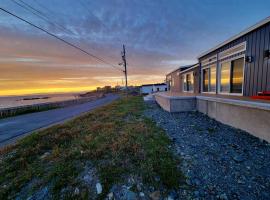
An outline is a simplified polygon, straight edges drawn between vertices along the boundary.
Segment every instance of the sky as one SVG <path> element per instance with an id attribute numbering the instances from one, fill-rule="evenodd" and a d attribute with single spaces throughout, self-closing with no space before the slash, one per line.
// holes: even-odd
<path id="1" fill-rule="evenodd" d="M 0 7 L 5 9 L 23 18 L 101 58 L 114 65 L 120 67 L 122 44 L 126 45 L 128 68 L 128 77 L 129 85 L 136 85 L 163 82 L 165 78 L 165 74 L 180 66 L 196 63 L 199 54 L 209 49 L 270 15 L 270 0 L 75 0 L 0 0 Z M 42 93 L 75 92 L 92 90 L 99 86 L 123 84 L 124 77 L 122 72 L 77 50 L 0 10 L 0 96 Z M 31 13 L 26 4 L 37 10 L 42 19 Z"/>

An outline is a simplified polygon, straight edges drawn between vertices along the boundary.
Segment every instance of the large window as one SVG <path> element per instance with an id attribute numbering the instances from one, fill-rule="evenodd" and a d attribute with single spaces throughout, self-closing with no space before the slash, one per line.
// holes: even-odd
<path id="1" fill-rule="evenodd" d="M 203 92 L 208 92 L 209 90 L 209 68 L 205 69 L 203 69 Z"/>
<path id="2" fill-rule="evenodd" d="M 215 92 L 216 90 L 216 65 L 214 64 L 215 65 L 211 65 L 208 67 L 203 69 L 202 75 L 203 75 L 202 79 L 203 83 L 203 92 Z"/>
<path id="3" fill-rule="evenodd" d="M 242 93 L 243 76 L 244 63 L 244 59 L 242 58 L 243 59 L 239 59 L 232 61 L 232 71 L 231 88 L 231 92 L 234 93 Z"/>
<path id="4" fill-rule="evenodd" d="M 242 93 L 243 78 L 244 62 L 244 58 L 240 58 L 235 60 L 222 63 L 220 67 L 220 84 L 219 89 L 221 93 Z"/>
<path id="5" fill-rule="evenodd" d="M 188 92 L 192 92 L 194 89 L 194 78 L 193 73 L 190 73 L 183 75 L 184 76 L 183 79 L 183 90 Z"/>
<path id="6" fill-rule="evenodd" d="M 216 78 L 217 74 L 216 73 L 216 65 L 214 65 L 210 67 L 210 90 L 211 92 L 215 92 L 216 90 Z"/>
<path id="7" fill-rule="evenodd" d="M 171 86 L 174 87 L 174 78 L 172 78 L 171 82 Z"/>
<path id="8" fill-rule="evenodd" d="M 221 64 L 220 73 L 220 92 L 229 92 L 230 90 L 230 62 L 226 62 Z"/>

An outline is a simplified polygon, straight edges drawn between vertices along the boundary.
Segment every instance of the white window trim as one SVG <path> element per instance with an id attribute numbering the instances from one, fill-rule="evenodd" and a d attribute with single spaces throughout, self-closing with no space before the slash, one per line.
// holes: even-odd
<path id="1" fill-rule="evenodd" d="M 215 94 L 217 93 L 216 89 L 215 91 L 211 91 L 205 92 L 203 90 L 203 70 L 205 69 L 209 69 L 211 68 L 211 65 L 216 64 L 216 74 L 218 70 L 217 63 L 213 63 L 205 67 L 202 67 L 201 70 L 201 93 L 210 94 Z M 210 80 L 209 78 L 208 89 L 209 91 L 210 86 L 211 82 L 210 84 Z M 210 70 L 209 71 L 209 75 L 208 75 L 210 79 L 210 72 L 211 74 Z M 216 88 L 217 86 L 217 79 L 216 81 Z"/>
<path id="2" fill-rule="evenodd" d="M 225 60 L 219 63 L 218 70 L 217 69 L 218 77 L 218 94 L 226 95 L 239 96 L 243 96 L 244 90 L 244 86 L 245 78 L 244 74 L 245 74 L 246 63 L 245 58 L 245 54 L 238 56 L 228 59 Z M 225 92 L 221 92 L 220 89 L 221 84 L 220 82 L 221 74 L 220 74 L 221 72 L 220 67 L 221 69 L 221 64 L 226 62 L 230 62 L 230 73 L 231 71 L 232 65 L 232 61 L 239 59 L 241 58 L 244 58 L 243 75 L 242 89 L 242 93 L 235 93 Z M 230 87 L 231 89 L 231 85 L 230 83 Z"/>
<path id="3" fill-rule="evenodd" d="M 246 46 L 247 48 L 246 41 L 245 41 L 241 43 L 232 47 L 221 52 L 219 54 L 218 60 L 220 60 L 225 59 L 233 55 L 246 51 Z M 244 46 L 243 49 L 237 51 L 233 51 L 233 52 L 227 55 L 221 57 L 221 54 L 224 53 L 225 53 L 234 49 L 236 49 L 241 46 Z"/>
<path id="4" fill-rule="evenodd" d="M 190 93 L 194 93 L 194 83 L 195 81 L 193 71 L 188 73 L 182 74 L 182 76 L 186 76 L 187 74 L 191 74 L 193 78 L 193 89 L 188 91 L 184 89 L 184 77 L 182 80 L 182 91 L 185 92 Z"/>
<path id="5" fill-rule="evenodd" d="M 201 63 L 203 67 L 207 65 L 213 64 L 213 63 L 217 62 L 218 58 L 218 54 L 216 54 L 212 56 L 205 59 L 201 61 Z"/>

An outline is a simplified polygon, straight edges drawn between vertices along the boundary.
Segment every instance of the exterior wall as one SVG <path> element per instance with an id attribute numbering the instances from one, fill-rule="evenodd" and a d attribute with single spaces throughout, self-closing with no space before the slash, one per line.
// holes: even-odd
<path id="1" fill-rule="evenodd" d="M 141 94 L 148 94 L 152 93 L 152 90 L 153 86 L 142 86 L 140 90 Z"/>
<path id="2" fill-rule="evenodd" d="M 182 73 L 180 77 L 181 77 L 180 82 L 181 80 L 181 84 L 180 86 L 182 87 L 180 91 L 180 92 L 184 92 L 183 89 L 183 76 L 188 73 L 193 72 L 194 80 L 194 89 L 193 93 L 198 94 L 200 91 L 200 70 L 199 65 L 198 67 L 188 70 Z"/>
<path id="3" fill-rule="evenodd" d="M 167 75 L 167 77 L 170 76 L 171 78 L 171 80 L 170 91 L 175 92 L 181 92 L 182 90 L 182 80 L 180 79 L 180 75 L 178 75 L 180 71 L 181 70 L 177 70 Z"/>
<path id="4" fill-rule="evenodd" d="M 153 92 L 157 92 L 162 91 L 160 92 L 164 91 L 167 91 L 167 85 L 154 85 L 153 88 Z"/>
<path id="5" fill-rule="evenodd" d="M 259 92 L 264 91 L 270 91 L 270 58 L 264 58 L 264 51 L 270 49 L 270 22 L 259 28 L 235 40 L 212 52 L 200 58 L 199 57 L 200 64 L 202 60 L 203 60 L 221 52 L 245 41 L 247 45 L 246 47 L 245 56 L 252 56 L 253 60 L 251 63 L 245 62 L 243 90 L 243 96 L 250 96 L 255 95 Z M 219 63 L 216 65 L 219 66 Z"/>
<path id="6" fill-rule="evenodd" d="M 270 110 L 257 108 L 255 107 L 251 107 L 243 105 L 242 106 L 236 105 L 230 103 L 226 103 L 213 100 L 209 100 L 197 98 L 197 109 L 198 111 L 208 115 L 208 116 L 217 120 L 223 123 L 246 131 L 259 138 L 264 139 L 270 142 Z"/>

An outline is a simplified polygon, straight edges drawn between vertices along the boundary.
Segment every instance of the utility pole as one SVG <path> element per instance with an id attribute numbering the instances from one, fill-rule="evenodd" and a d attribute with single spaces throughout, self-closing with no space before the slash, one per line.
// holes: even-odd
<path id="1" fill-rule="evenodd" d="M 127 69 L 126 56 L 125 45 L 123 45 L 123 51 L 121 52 L 122 54 L 122 59 L 123 63 L 120 63 L 124 65 L 124 71 L 123 71 L 125 75 L 125 82 L 126 92 L 128 89 L 127 74 Z"/>

